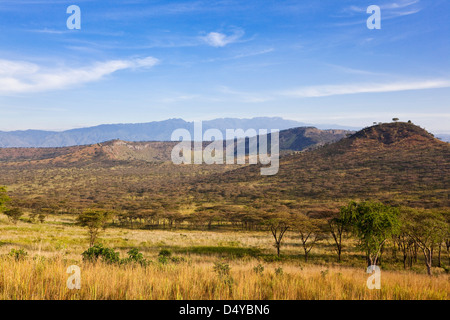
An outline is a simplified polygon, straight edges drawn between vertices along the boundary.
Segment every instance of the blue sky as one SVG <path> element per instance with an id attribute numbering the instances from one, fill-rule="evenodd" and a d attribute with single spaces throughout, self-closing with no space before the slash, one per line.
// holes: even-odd
<path id="1" fill-rule="evenodd" d="M 108 123 L 133 123 L 178 118 L 189 120 L 202 120 L 224 117 L 278 116 L 310 123 L 332 123 L 351 126 L 364 126 L 398 117 L 402 120 L 410 120 L 434 132 L 450 132 L 450 0 L 382 0 L 360 1 L 340 0 L 268 1 L 264 0 L 132 1 L 55 1 L 47 0 L 25 1 L 0 1 L 0 130 L 35 129 L 59 130 Z M 66 26 L 68 5 L 78 5 L 81 10 L 81 30 L 69 30 Z M 370 4 L 381 7 L 381 30 L 369 30 L 365 23 L 370 15 L 365 11 Z"/>

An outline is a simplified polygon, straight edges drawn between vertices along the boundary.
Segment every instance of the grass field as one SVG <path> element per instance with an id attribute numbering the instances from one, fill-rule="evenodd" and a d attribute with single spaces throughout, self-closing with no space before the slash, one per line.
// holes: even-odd
<path id="1" fill-rule="evenodd" d="M 342 263 L 337 263 L 331 241 L 325 240 L 312 250 L 310 260 L 305 264 L 296 234 L 286 234 L 281 259 L 276 258 L 271 235 L 267 232 L 196 231 L 178 230 L 169 231 L 108 228 L 101 236 L 100 241 L 107 247 L 113 248 L 124 257 L 129 249 L 137 247 L 150 262 L 146 267 L 136 264 L 119 265 L 101 262 L 93 263 L 83 262 L 81 253 L 89 247 L 86 230 L 74 225 L 74 217 L 69 215 L 52 215 L 43 223 L 30 223 L 23 219 L 16 225 L 10 224 L 3 216 L 0 221 L 0 299 L 245 299 L 450 299 L 450 277 L 440 268 L 434 268 L 432 277 L 426 275 L 425 268 L 420 259 L 411 270 L 402 270 L 401 263 L 392 257 L 390 252 L 385 253 L 385 263 L 381 265 L 381 290 L 370 290 L 365 286 L 369 275 L 365 271 L 365 262 L 362 254 L 356 250 L 353 243 L 347 243 Z M 70 275 L 65 272 L 70 265 L 78 265 L 81 270 L 81 290 L 69 290 L 66 283 Z M 160 249 L 169 249 L 178 260 L 174 262 L 162 263 L 157 259 Z M 17 259 L 7 254 L 13 249 L 24 249 L 28 254 L 25 258 Z M 230 267 L 229 274 L 218 274 L 213 267 L 219 262 Z"/>

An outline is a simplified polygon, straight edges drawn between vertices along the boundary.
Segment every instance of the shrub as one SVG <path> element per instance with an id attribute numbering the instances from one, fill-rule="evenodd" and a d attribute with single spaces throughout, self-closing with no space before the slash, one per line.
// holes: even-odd
<path id="1" fill-rule="evenodd" d="M 173 253 L 169 250 L 167 249 L 161 249 L 158 255 L 158 261 L 162 264 L 166 264 L 168 263 L 170 258 L 172 254 Z"/>
<path id="2" fill-rule="evenodd" d="M 215 262 L 213 269 L 220 277 L 229 276 L 230 272 L 230 265 L 223 262 Z"/>
<path id="3" fill-rule="evenodd" d="M 28 254 L 24 249 L 19 249 L 19 250 L 12 248 L 9 254 L 9 255 L 13 257 L 17 260 L 21 260 L 25 259 Z"/>
<path id="4" fill-rule="evenodd" d="M 175 263 L 177 264 L 185 261 L 186 260 L 182 257 L 171 257 L 171 259 L 170 260 Z"/>
<path id="5" fill-rule="evenodd" d="M 83 260 L 91 262 L 95 262 L 97 261 L 100 256 L 102 260 L 103 261 L 109 263 L 115 263 L 120 262 L 119 253 L 114 251 L 114 249 L 109 248 L 105 248 L 102 244 L 98 244 L 91 247 L 87 250 L 82 253 L 83 259 Z"/>
<path id="6" fill-rule="evenodd" d="M 320 273 L 323 278 L 324 278 L 328 275 L 329 271 L 328 269 L 324 270 L 321 270 Z"/>
<path id="7" fill-rule="evenodd" d="M 260 264 L 259 264 L 253 268 L 253 271 L 257 274 L 262 274 L 264 271 L 264 266 L 263 266 Z"/>
<path id="8" fill-rule="evenodd" d="M 9 221 L 15 224 L 17 223 L 19 219 L 23 214 L 22 210 L 19 208 L 12 208 L 4 211 L 4 214 L 8 216 Z"/>
<path id="9" fill-rule="evenodd" d="M 170 250 L 166 249 L 161 249 L 159 253 L 160 258 L 161 257 L 164 257 L 169 258 L 172 254 L 172 252 Z"/>
<path id="10" fill-rule="evenodd" d="M 139 252 L 140 251 L 136 248 L 135 248 L 128 250 L 128 258 L 122 260 L 121 263 L 137 263 L 141 265 L 141 266 L 145 266 L 149 265 L 150 261 L 149 261 L 143 257 L 143 254 Z"/>
<path id="11" fill-rule="evenodd" d="M 279 267 L 275 269 L 275 274 L 278 276 L 282 276 L 284 273 L 283 268 L 281 267 Z"/>
<path id="12" fill-rule="evenodd" d="M 42 213 L 38 215 L 38 220 L 41 222 L 39 223 L 44 223 L 47 216 L 47 215 Z"/>

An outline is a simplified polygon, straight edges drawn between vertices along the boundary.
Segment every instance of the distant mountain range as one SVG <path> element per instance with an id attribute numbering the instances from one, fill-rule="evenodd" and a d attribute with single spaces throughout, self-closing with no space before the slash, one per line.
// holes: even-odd
<path id="1" fill-rule="evenodd" d="M 52 147 L 34 148 L 16 147 L 0 148 L 0 163 L 12 162 L 17 163 L 28 163 L 31 161 L 34 163 L 54 163 L 97 162 L 101 160 L 114 160 L 131 161 L 136 160 L 149 162 L 160 161 L 167 161 L 171 160 L 171 152 L 173 148 L 179 142 L 163 141 L 125 141 L 117 139 L 105 142 L 79 146 L 61 147 Z M 335 129 L 331 130 L 322 130 L 312 127 L 301 127 L 291 129 L 281 130 L 279 134 L 280 146 L 280 150 L 283 154 L 310 149 L 338 141 L 353 133 L 353 131 Z M 251 144 L 243 139 L 235 140 L 235 153 L 238 144 L 247 143 L 245 146 L 246 155 Z M 204 147 L 211 142 L 204 142 Z M 225 141 L 223 145 L 225 149 Z"/>
<path id="2" fill-rule="evenodd" d="M 61 132 L 37 130 L 13 131 L 5 132 L 0 130 L 0 147 L 62 147 L 93 144 L 117 139 L 127 141 L 170 141 L 172 132 L 178 128 L 186 129 L 193 134 L 193 122 L 188 122 L 182 119 L 167 119 L 169 120 L 132 124 L 107 124 L 91 127 L 67 130 Z M 212 128 L 218 129 L 223 132 L 225 138 L 225 129 L 241 129 L 246 130 L 251 128 L 256 130 L 263 129 L 277 129 L 281 130 L 300 127 L 315 127 L 319 129 L 332 129 L 357 130 L 361 128 L 344 127 L 337 125 L 314 125 L 292 120 L 288 120 L 278 117 L 257 117 L 250 119 L 226 118 L 202 121 L 203 131 Z"/>

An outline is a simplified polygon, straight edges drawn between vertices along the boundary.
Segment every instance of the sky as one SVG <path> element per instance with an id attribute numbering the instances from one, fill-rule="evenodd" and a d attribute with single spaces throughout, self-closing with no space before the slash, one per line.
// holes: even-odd
<path id="1" fill-rule="evenodd" d="M 60 130 L 110 123 L 137 123 L 179 118 L 190 121 L 229 117 L 247 118 L 263 116 L 274 116 L 310 123 L 364 127 L 376 122 L 387 122 L 396 116 L 402 121 L 409 120 L 435 133 L 450 133 L 450 0 L 324 0 L 272 1 L 262 0 L 124 1 L 0 0 L 0 131 L 33 129 Z M 381 29 L 368 29 L 367 20 L 372 15 L 366 11 L 370 5 L 378 5 L 381 11 Z M 71 4 L 80 7 L 80 29 L 68 29 L 67 21 L 73 13 L 66 10 Z"/>

